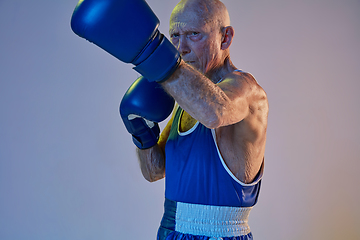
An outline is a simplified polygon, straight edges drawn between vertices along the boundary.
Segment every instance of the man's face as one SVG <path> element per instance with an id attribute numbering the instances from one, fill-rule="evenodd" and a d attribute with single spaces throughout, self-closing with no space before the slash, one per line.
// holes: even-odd
<path id="1" fill-rule="evenodd" d="M 205 23 L 204 19 L 197 13 L 188 9 L 185 11 L 174 11 L 170 20 L 170 28 L 169 32 L 171 41 L 180 53 L 184 61 L 196 69 L 204 74 L 216 68 L 222 61 L 221 41 L 222 37 L 220 29 L 211 22 L 209 23 Z"/>

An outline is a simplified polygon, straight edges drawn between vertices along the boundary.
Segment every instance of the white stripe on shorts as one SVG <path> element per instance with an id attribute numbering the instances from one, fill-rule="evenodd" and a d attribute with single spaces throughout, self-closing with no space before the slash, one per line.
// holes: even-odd
<path id="1" fill-rule="evenodd" d="M 209 237 L 228 237 L 245 235 L 251 232 L 248 223 L 248 217 L 252 207 L 247 207 L 245 208 L 237 207 L 217 206 L 192 204 L 177 202 L 175 231 L 187 234 L 208 236 Z"/>

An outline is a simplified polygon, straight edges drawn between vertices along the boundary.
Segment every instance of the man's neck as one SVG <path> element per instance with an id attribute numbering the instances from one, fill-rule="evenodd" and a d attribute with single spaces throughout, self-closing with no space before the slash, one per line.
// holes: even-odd
<path id="1" fill-rule="evenodd" d="M 220 66 L 212 70 L 205 74 L 205 76 L 209 78 L 213 83 L 217 83 L 226 75 L 232 72 L 237 69 L 233 64 L 231 61 L 229 55 L 226 59 L 225 57 L 224 63 Z"/>

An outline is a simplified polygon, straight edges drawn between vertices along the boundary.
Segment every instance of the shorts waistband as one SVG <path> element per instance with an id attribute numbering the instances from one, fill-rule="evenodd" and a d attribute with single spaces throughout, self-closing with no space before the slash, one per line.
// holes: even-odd
<path id="1" fill-rule="evenodd" d="M 250 234 L 250 228 L 248 224 L 248 217 L 252 208 L 253 207 L 237 207 L 219 206 L 195 204 L 186 203 L 173 201 L 165 198 L 165 209 L 164 216 L 161 223 L 161 226 L 169 230 L 175 231 L 186 234 L 198 235 L 210 237 L 230 237 Z"/>

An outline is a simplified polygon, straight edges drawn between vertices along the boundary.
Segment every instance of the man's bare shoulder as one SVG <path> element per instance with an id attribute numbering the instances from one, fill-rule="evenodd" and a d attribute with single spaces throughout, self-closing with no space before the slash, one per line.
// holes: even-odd
<path id="1" fill-rule="evenodd" d="M 225 75 L 223 79 L 218 85 L 222 90 L 226 91 L 229 96 L 233 95 L 233 97 L 238 97 L 240 96 L 248 99 L 249 109 L 254 104 L 261 104 L 262 108 L 266 108 L 268 104 L 267 96 L 265 91 L 260 85 L 251 73 L 240 71 L 233 71 Z"/>
<path id="2" fill-rule="evenodd" d="M 265 91 L 258 83 L 252 74 L 246 72 L 234 71 L 225 76 L 223 83 L 221 87 L 223 90 L 227 92 L 227 95 L 235 99 L 237 95 L 238 96 L 243 96 L 240 98 L 246 99 L 246 105 L 243 105 L 240 107 L 247 108 L 247 115 L 239 122 L 233 125 L 225 126 L 225 128 L 229 128 L 233 134 L 238 134 L 240 133 L 243 137 L 248 136 L 253 139 L 259 137 L 259 135 L 265 134 L 267 126 L 267 121 L 269 109 L 268 99 Z"/>
<path id="3" fill-rule="evenodd" d="M 240 84 L 244 86 L 246 85 L 252 89 L 258 91 L 263 92 L 265 93 L 264 89 L 261 87 L 255 78 L 252 74 L 248 72 L 238 71 L 233 71 L 225 76 L 225 79 L 234 83 Z"/>

